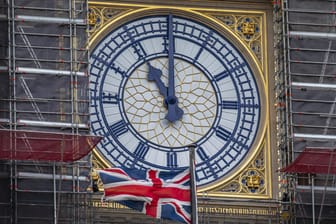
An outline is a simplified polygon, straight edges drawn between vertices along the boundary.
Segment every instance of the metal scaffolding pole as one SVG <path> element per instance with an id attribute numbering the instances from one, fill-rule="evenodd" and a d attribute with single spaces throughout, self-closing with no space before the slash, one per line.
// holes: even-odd
<path id="1" fill-rule="evenodd" d="M 312 223 L 315 224 L 315 196 L 314 181 L 314 175 L 311 175 L 311 183 L 312 189 L 311 187 L 312 197 Z"/>
<path id="2" fill-rule="evenodd" d="M 326 135 L 312 134 L 296 133 L 294 133 L 293 136 L 294 138 L 301 139 L 307 139 L 324 140 L 336 140 L 336 135 Z"/>
<path id="3" fill-rule="evenodd" d="M 11 129 L 10 140 L 10 153 L 18 154 L 22 147 L 33 150 L 33 140 L 18 134 L 21 130 L 45 133 L 71 133 L 77 136 L 83 136 L 89 134 L 89 96 L 87 95 L 88 71 L 87 36 L 87 1 L 63 0 L 55 0 L 47 3 L 43 0 L 29 1 L 20 1 L 12 0 L 7 2 L 7 14 L 1 11 L 0 18 L 1 22 L 7 21 L 8 27 L 8 56 L 0 60 L 7 60 L 7 64 L 1 64 L 0 72 L 8 72 L 9 91 L 8 98 L 0 100 L 0 104 L 8 104 L 8 117 L 0 117 L 1 127 Z M 11 161 L 9 174 L 11 195 L 9 203 L 12 209 L 9 222 L 14 224 L 23 223 L 37 223 L 44 219 L 46 223 L 89 223 L 83 210 L 87 211 L 87 198 L 81 196 L 88 194 L 87 187 L 90 182 L 88 177 L 90 169 L 89 157 L 85 157 L 82 162 L 76 161 L 70 164 L 64 162 L 16 161 Z M 81 143 L 75 137 L 72 141 L 72 149 L 76 149 Z M 31 211 L 27 217 L 27 205 Z M 81 4 L 84 5 L 80 9 L 76 8 Z M 57 143 L 55 148 L 61 150 Z M 38 179 L 39 185 L 34 184 Z M 64 145 L 69 143 L 59 143 Z"/>
<path id="4" fill-rule="evenodd" d="M 298 37 L 309 38 L 319 38 L 332 39 L 332 40 L 336 39 L 336 34 L 334 33 L 318 32 L 300 31 L 291 31 L 288 33 L 289 37 L 300 38 Z"/>
<path id="5" fill-rule="evenodd" d="M 19 15 L 18 14 L 15 18 L 16 21 L 27 22 L 32 22 L 47 23 L 51 23 L 70 24 L 74 24 L 85 25 L 86 23 L 84 19 L 80 19 L 64 18 L 51 17 L 37 16 Z"/>
<path id="6" fill-rule="evenodd" d="M 88 124 L 67 123 L 63 122 L 56 122 L 42 121 L 28 120 L 22 119 L 17 120 L 17 126 L 23 125 L 26 126 L 45 127 L 65 128 L 73 128 L 88 129 Z"/>
<path id="7" fill-rule="evenodd" d="M 53 195 L 54 205 L 53 203 L 54 209 L 54 213 L 53 211 L 54 217 L 54 224 L 57 224 L 57 197 L 56 180 L 55 175 L 56 177 L 56 166 L 54 161 L 53 166 Z"/>
<path id="8" fill-rule="evenodd" d="M 336 84 L 332 84 L 316 83 L 299 82 L 292 82 L 291 85 L 293 87 L 300 87 L 316 89 L 317 87 L 317 89 L 330 90 L 336 90 Z"/>
<path id="9" fill-rule="evenodd" d="M 30 74 L 35 74 L 52 75 L 62 75 L 69 76 L 73 75 L 78 76 L 87 76 L 87 73 L 84 72 L 74 71 L 59 70 L 53 69 L 43 69 L 24 67 L 17 67 L 16 70 L 17 73 Z"/>

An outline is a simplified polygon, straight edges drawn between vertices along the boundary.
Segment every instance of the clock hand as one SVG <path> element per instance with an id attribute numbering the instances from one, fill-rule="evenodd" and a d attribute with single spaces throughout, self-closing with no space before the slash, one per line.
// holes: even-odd
<path id="1" fill-rule="evenodd" d="M 168 96 L 168 89 L 161 80 L 162 72 L 161 70 L 154 67 L 149 63 L 147 63 L 149 70 L 147 79 L 150 81 L 155 81 L 159 89 L 160 94 L 164 97 L 164 104 L 168 109 L 168 113 L 166 116 L 167 120 L 171 122 L 178 120 L 182 117 L 183 113 L 183 112 L 177 105 L 177 98 L 174 96 Z"/>
<path id="2" fill-rule="evenodd" d="M 174 72 L 174 49 L 173 28 L 173 20 L 172 22 L 173 17 L 172 14 L 169 14 L 168 21 L 168 41 L 169 45 L 168 54 L 168 94 L 166 98 L 165 99 L 168 109 L 168 113 L 165 118 L 171 122 L 174 122 L 181 119 L 183 114 L 184 113 L 182 109 L 178 107 L 178 100 L 176 96 L 175 95 Z"/>
<path id="3" fill-rule="evenodd" d="M 147 64 L 149 68 L 148 76 L 148 80 L 151 81 L 155 81 L 159 89 L 160 94 L 166 99 L 167 97 L 167 89 L 161 79 L 162 73 L 162 71 L 161 70 L 154 67 L 148 62 Z"/>

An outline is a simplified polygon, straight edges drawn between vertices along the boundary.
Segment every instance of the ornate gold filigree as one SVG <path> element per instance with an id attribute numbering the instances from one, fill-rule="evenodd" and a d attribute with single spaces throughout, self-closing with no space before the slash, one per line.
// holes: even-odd
<path id="1" fill-rule="evenodd" d="M 90 9 L 89 8 L 88 19 L 89 26 L 94 26 L 97 24 L 98 18 L 98 14 L 94 11 L 96 10 Z"/>
<path id="2" fill-rule="evenodd" d="M 227 14 L 223 13 L 219 14 L 215 14 L 209 13 L 209 15 L 216 18 L 240 37 L 249 47 L 258 59 L 261 65 L 263 60 L 261 32 L 260 28 L 261 26 L 262 16 L 256 15 L 247 15 Z M 130 9 L 111 7 L 90 6 L 89 11 L 88 17 L 89 27 L 89 33 L 93 34 L 110 21 L 114 18 L 118 16 L 122 13 Z"/>
<path id="3" fill-rule="evenodd" d="M 263 172 L 259 171 L 261 170 L 253 169 L 248 169 L 240 176 L 241 180 L 242 188 L 245 193 L 262 193 L 265 187 L 265 182 Z"/>
<path id="4" fill-rule="evenodd" d="M 260 187 L 261 183 L 261 177 L 259 175 L 255 174 L 249 174 L 251 175 L 247 176 L 246 180 L 246 184 L 248 188 L 252 188 L 257 189 Z"/>
<path id="5" fill-rule="evenodd" d="M 256 24 L 252 22 L 246 22 L 242 23 L 241 29 L 242 33 L 246 36 L 253 36 L 255 34 L 256 30 Z"/>
<path id="6" fill-rule="evenodd" d="M 88 31 L 91 33 L 98 29 L 101 25 L 101 17 L 100 10 L 94 7 L 90 7 L 88 13 L 88 20 L 89 24 Z"/>
<path id="7" fill-rule="evenodd" d="M 257 156 L 251 162 L 246 169 L 245 169 L 232 180 L 223 186 L 213 192 L 230 193 L 244 194 L 253 195 L 265 195 L 266 193 L 265 175 L 266 169 L 264 160 L 265 150 L 264 146 Z"/>
<path id="8" fill-rule="evenodd" d="M 125 9 L 114 8 L 108 7 L 99 7 L 91 6 L 90 8 L 89 6 L 88 19 L 89 27 L 88 32 L 91 34 L 93 34 L 110 21 L 118 15 L 123 12 L 127 10 Z"/>
<path id="9" fill-rule="evenodd" d="M 228 184 L 227 184 L 220 189 L 221 192 L 233 192 L 237 193 L 241 192 L 242 188 L 242 186 L 239 181 L 240 180 L 234 180 L 232 181 Z"/>
<path id="10" fill-rule="evenodd" d="M 236 30 L 241 34 L 239 35 L 243 35 L 247 41 L 251 41 L 256 39 L 260 37 L 260 22 L 261 18 L 249 16 L 241 16 L 237 21 Z"/>
<path id="11" fill-rule="evenodd" d="M 261 34 L 261 30 L 260 30 L 262 18 L 261 16 L 256 16 L 236 15 L 232 15 L 225 14 L 221 15 L 213 15 L 219 20 L 226 26 L 236 33 L 249 47 L 258 59 L 261 64 L 262 64 L 263 57 L 262 53 Z"/>

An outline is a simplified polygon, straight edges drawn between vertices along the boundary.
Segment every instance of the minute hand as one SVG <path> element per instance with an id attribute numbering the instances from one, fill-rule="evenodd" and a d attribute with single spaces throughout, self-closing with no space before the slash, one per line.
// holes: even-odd
<path id="1" fill-rule="evenodd" d="M 173 26 L 172 15 L 170 14 L 168 18 L 168 41 L 169 45 L 168 52 L 168 92 L 167 97 L 165 100 L 167 104 L 168 108 L 168 113 L 165 118 L 171 122 L 174 122 L 181 119 L 183 114 L 183 110 L 182 109 L 178 107 L 178 101 L 176 96 L 175 95 L 174 71 L 174 53 L 175 49 L 174 47 Z"/>

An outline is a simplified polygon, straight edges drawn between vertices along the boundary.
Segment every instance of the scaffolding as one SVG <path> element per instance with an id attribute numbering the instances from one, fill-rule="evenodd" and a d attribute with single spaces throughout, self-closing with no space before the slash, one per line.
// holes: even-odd
<path id="1" fill-rule="evenodd" d="M 336 82 L 336 52 L 335 31 L 336 17 L 335 13 L 336 1 L 332 0 L 325 1 L 311 0 L 282 0 L 282 7 L 283 41 L 284 69 L 284 76 L 277 74 L 277 79 L 283 79 L 280 83 L 285 94 L 285 100 L 279 101 L 282 105 L 285 112 L 282 115 L 287 127 L 280 130 L 285 137 L 279 140 L 286 144 L 281 148 L 281 156 L 284 160 L 281 166 L 287 165 L 299 157 L 307 148 L 316 152 L 335 149 L 336 132 L 335 117 L 336 96 L 335 92 Z M 283 201 L 283 209 L 287 208 L 288 216 L 287 223 L 334 223 L 336 219 L 335 213 L 336 209 L 335 199 L 336 177 L 330 170 L 326 173 L 299 172 L 293 174 L 287 173 L 284 177 L 286 197 Z"/>
<path id="2" fill-rule="evenodd" d="M 89 152 L 99 139 L 89 135 L 88 57 L 87 40 L 87 24 L 86 20 L 88 4 L 86 0 L 56 0 L 52 1 L 38 0 L 0 0 L 0 84 L 0 141 L 1 145 L 0 156 L 0 184 L 2 192 L 0 198 L 0 223 L 30 224 L 47 223 L 92 223 L 92 216 L 90 207 L 91 195 L 91 160 Z"/>
<path id="3" fill-rule="evenodd" d="M 279 168 L 285 167 L 291 160 L 291 155 L 288 149 L 289 140 L 287 137 L 289 133 L 288 127 L 289 122 L 287 109 L 288 99 L 287 89 L 288 77 L 285 73 L 286 63 L 283 52 L 284 52 L 284 42 L 283 33 L 284 27 L 281 0 L 277 0 L 273 2 L 273 20 L 274 42 L 274 65 L 275 69 L 274 73 L 275 85 L 275 103 L 274 105 L 276 109 L 277 148 L 278 162 Z M 288 179 L 284 173 L 279 173 L 279 193 L 278 198 L 280 199 L 281 211 L 280 217 L 284 220 L 286 220 L 291 212 L 290 201 L 289 203 Z"/>

